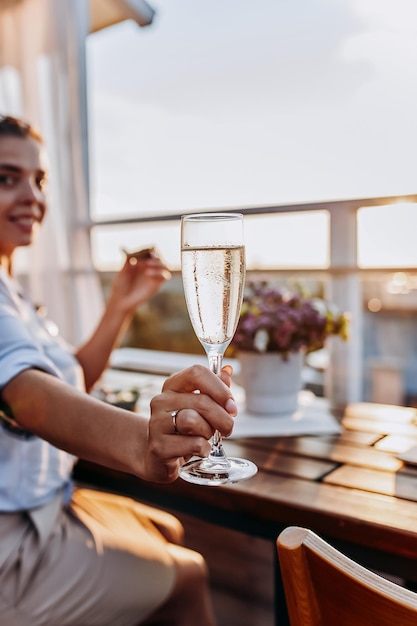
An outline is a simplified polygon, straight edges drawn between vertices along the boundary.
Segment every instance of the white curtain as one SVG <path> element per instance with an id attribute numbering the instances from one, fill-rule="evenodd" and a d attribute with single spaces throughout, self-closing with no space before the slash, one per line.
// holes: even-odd
<path id="1" fill-rule="evenodd" d="M 34 300 L 46 306 L 49 317 L 57 323 L 63 336 L 75 344 L 85 339 L 97 321 L 103 307 L 103 297 L 98 278 L 91 263 L 88 223 L 88 171 L 85 43 L 89 28 L 88 2 L 84 0 L 3 0 L 0 4 L 0 113 L 21 116 L 36 126 L 44 136 L 50 161 L 49 209 L 40 237 L 30 250 L 22 252 L 20 265 L 28 279 L 28 288 Z"/>

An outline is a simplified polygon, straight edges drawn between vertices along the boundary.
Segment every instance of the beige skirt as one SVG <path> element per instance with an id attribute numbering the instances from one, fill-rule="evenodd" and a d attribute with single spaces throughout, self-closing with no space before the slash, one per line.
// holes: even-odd
<path id="1" fill-rule="evenodd" d="M 0 626 L 135 626 L 147 617 L 167 599 L 175 581 L 175 567 L 166 547 L 168 541 L 180 541 L 183 529 L 175 517 L 121 496 L 83 489 L 76 489 L 70 507 L 63 507 L 59 497 L 43 508 L 23 513 L 0 513 Z"/>

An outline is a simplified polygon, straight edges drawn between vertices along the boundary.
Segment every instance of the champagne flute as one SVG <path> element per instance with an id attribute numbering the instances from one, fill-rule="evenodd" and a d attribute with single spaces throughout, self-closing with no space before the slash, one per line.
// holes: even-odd
<path id="1" fill-rule="evenodd" d="M 245 252 L 243 236 L 243 215 L 234 213 L 204 213 L 181 216 L 181 256 L 184 291 L 188 310 L 193 328 L 207 355 L 210 370 L 219 376 L 221 370 L 223 355 L 236 330 L 242 302 L 245 276 Z M 212 448 L 207 458 L 195 458 L 183 465 L 179 472 L 180 477 L 189 482 L 204 485 L 221 485 L 252 477 L 257 471 L 256 465 L 248 460 L 226 456 L 222 443 L 221 435 L 217 430 L 212 439 Z"/>

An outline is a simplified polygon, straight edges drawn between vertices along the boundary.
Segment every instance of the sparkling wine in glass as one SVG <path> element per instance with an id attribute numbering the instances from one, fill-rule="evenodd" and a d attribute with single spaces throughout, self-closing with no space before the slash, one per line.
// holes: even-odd
<path id="1" fill-rule="evenodd" d="M 243 215 L 234 213 L 203 213 L 183 216 L 181 223 L 181 255 L 183 286 L 188 310 L 193 328 L 207 355 L 210 370 L 216 374 L 220 374 L 224 352 L 232 339 L 237 326 L 242 302 L 245 277 L 245 253 L 243 233 Z M 236 482 L 253 476 L 257 471 L 256 465 L 249 460 L 225 456 L 221 435 L 217 430 L 212 439 L 212 448 L 207 458 L 195 458 L 182 466 L 178 474 L 188 482 L 205 485 L 218 485 Z"/>

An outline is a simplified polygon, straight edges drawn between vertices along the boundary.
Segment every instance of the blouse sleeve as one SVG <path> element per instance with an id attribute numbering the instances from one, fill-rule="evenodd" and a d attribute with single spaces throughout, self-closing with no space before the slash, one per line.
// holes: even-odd
<path id="1" fill-rule="evenodd" d="M 42 344 L 33 327 L 34 320 L 30 304 L 23 300 L 19 304 L 19 296 L 10 291 L 7 285 L 0 277 L 0 392 L 11 379 L 24 370 L 31 368 L 41 369 L 57 377 L 61 377 L 60 372 L 42 348 Z"/>

